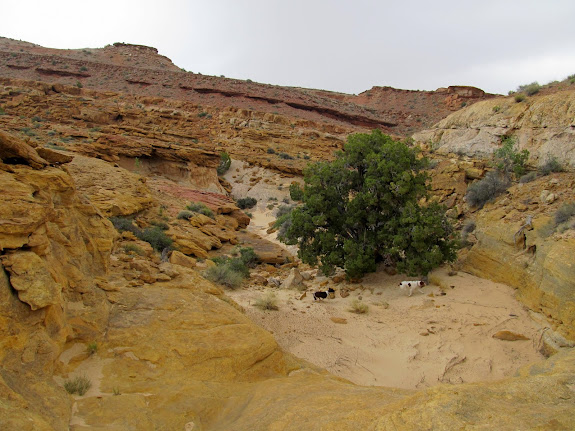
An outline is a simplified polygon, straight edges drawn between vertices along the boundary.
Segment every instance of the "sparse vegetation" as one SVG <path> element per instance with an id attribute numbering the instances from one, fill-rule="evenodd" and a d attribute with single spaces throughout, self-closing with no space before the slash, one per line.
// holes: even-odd
<path id="1" fill-rule="evenodd" d="M 270 154 L 276 154 L 276 151 L 272 148 L 271 147 L 267 149 L 267 153 Z"/>
<path id="2" fill-rule="evenodd" d="M 177 216 L 177 219 L 183 219 L 188 220 L 192 217 L 194 213 L 190 211 L 186 210 L 182 210 L 184 211 L 180 211 Z"/>
<path id="3" fill-rule="evenodd" d="M 293 157 L 290 155 L 284 152 L 280 153 L 277 155 L 282 159 L 289 160 L 293 160 Z"/>
<path id="4" fill-rule="evenodd" d="M 520 177 L 519 182 L 519 183 L 523 184 L 528 183 L 536 179 L 537 177 L 537 172 L 533 171 L 530 172 Z"/>
<path id="5" fill-rule="evenodd" d="M 121 232 L 126 231 L 132 232 L 135 236 L 141 240 L 148 242 L 155 250 L 160 251 L 164 250 L 164 249 L 172 246 L 172 239 L 166 235 L 162 229 L 156 226 L 150 227 L 143 230 L 136 226 L 131 219 L 123 217 L 111 217 L 110 220 L 116 229 Z"/>
<path id="6" fill-rule="evenodd" d="M 186 208 L 187 210 L 204 215 L 211 218 L 214 218 L 214 214 L 212 210 L 207 207 L 204 203 L 200 202 L 191 202 Z M 182 211 L 178 216 L 180 219 L 179 215 L 183 213 L 185 211 Z"/>
<path id="7" fill-rule="evenodd" d="M 501 173 L 497 171 L 489 171 L 484 178 L 471 184 L 468 188 L 465 195 L 467 203 L 471 206 L 481 208 L 488 202 L 494 199 L 506 190 L 510 185 L 510 181 Z"/>
<path id="8" fill-rule="evenodd" d="M 247 197 L 245 198 L 241 198 L 236 201 L 237 206 L 241 209 L 250 209 L 254 207 L 257 203 L 257 199 L 256 199 L 252 197 Z"/>
<path id="9" fill-rule="evenodd" d="M 217 168 L 217 174 L 221 176 L 225 174 L 229 169 L 231 165 L 231 159 L 229 155 L 225 152 L 220 153 L 220 163 Z"/>
<path id="10" fill-rule="evenodd" d="M 140 247 L 137 245 L 133 243 L 128 243 L 123 246 L 124 251 L 127 253 L 132 253 L 136 254 L 140 256 L 144 256 L 145 254 L 144 250 Z"/>
<path id="11" fill-rule="evenodd" d="M 227 265 L 217 265 L 209 268 L 203 274 L 205 278 L 213 282 L 221 285 L 226 286 L 232 289 L 236 289 L 240 287 L 244 277 L 241 273 L 236 272 Z"/>
<path id="12" fill-rule="evenodd" d="M 559 172 L 563 171 L 563 168 L 561 164 L 555 156 L 549 155 L 548 154 L 546 161 L 539 167 L 539 171 L 543 176 L 548 175 L 553 172 Z"/>
<path id="13" fill-rule="evenodd" d="M 95 354 L 98 350 L 98 345 L 96 342 L 92 342 L 87 345 L 87 350 L 90 355 L 91 355 Z"/>
<path id="14" fill-rule="evenodd" d="M 78 376 L 71 380 L 66 380 L 64 383 L 64 387 L 66 391 L 70 394 L 77 394 L 82 396 L 91 388 L 92 384 L 90 380 L 84 375 L 82 376 Z"/>
<path id="15" fill-rule="evenodd" d="M 351 302 L 350 306 L 349 311 L 358 314 L 366 314 L 369 310 L 369 306 L 361 301 L 357 299 L 355 299 Z"/>
<path id="16" fill-rule="evenodd" d="M 505 175 L 508 175 L 512 172 L 518 177 L 525 173 L 525 166 L 529 156 L 529 150 L 523 150 L 518 153 L 515 149 L 515 139 L 512 137 L 504 137 L 502 140 L 502 146 L 494 152 L 494 167 Z"/>
<path id="17" fill-rule="evenodd" d="M 205 277 L 212 282 L 226 286 L 232 289 L 236 289 L 240 287 L 243 280 L 249 276 L 249 268 L 253 267 L 259 258 L 257 256 L 252 248 L 249 247 L 245 248 L 240 248 L 235 251 L 236 257 L 223 256 L 212 259 L 217 265 L 207 269 L 204 273 Z"/>
<path id="18" fill-rule="evenodd" d="M 518 93 L 524 93 L 528 96 L 532 96 L 538 93 L 541 87 L 538 82 L 537 83 L 536 81 L 529 84 L 519 86 L 517 90 Z"/>
<path id="19" fill-rule="evenodd" d="M 271 293 L 269 293 L 259 298 L 254 302 L 254 306 L 261 309 L 262 310 L 278 310 L 279 308 L 277 304 L 277 300 L 275 294 Z"/>
<path id="20" fill-rule="evenodd" d="M 554 218 L 555 225 L 557 226 L 568 221 L 575 216 L 575 201 L 570 203 L 564 203 L 558 209 L 555 213 Z"/>
<path id="21" fill-rule="evenodd" d="M 166 248 L 170 248 L 173 242 L 171 238 L 167 236 L 163 230 L 155 226 L 140 231 L 136 236 L 140 239 L 149 243 L 154 249 L 158 251 L 162 251 Z"/>
<path id="22" fill-rule="evenodd" d="M 524 101 L 526 98 L 526 96 L 525 95 L 521 93 L 518 93 L 514 95 L 514 98 L 515 102 L 519 103 Z"/>

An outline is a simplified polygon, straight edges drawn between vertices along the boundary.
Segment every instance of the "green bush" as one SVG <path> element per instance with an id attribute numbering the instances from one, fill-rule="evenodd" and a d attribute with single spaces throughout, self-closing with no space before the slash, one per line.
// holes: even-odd
<path id="1" fill-rule="evenodd" d="M 289 187 L 290 196 L 293 201 L 301 201 L 303 200 L 304 192 L 300 185 L 297 183 L 292 183 Z"/>
<path id="2" fill-rule="evenodd" d="M 211 218 L 214 218 L 214 214 L 212 210 L 207 207 L 204 203 L 200 202 L 191 202 L 186 208 L 187 210 L 198 213 L 202 214 Z"/>
<path id="3" fill-rule="evenodd" d="M 525 95 L 521 93 L 516 93 L 514 97 L 515 102 L 519 103 L 525 100 L 526 98 L 526 96 Z"/>
<path id="4" fill-rule="evenodd" d="M 270 147 L 270 148 L 267 149 L 267 153 L 270 154 L 274 154 L 276 153 L 275 149 L 274 149 Z"/>
<path id="5" fill-rule="evenodd" d="M 245 198 L 241 198 L 236 201 L 237 206 L 241 209 L 249 209 L 254 207 L 257 203 L 257 199 L 256 199 L 252 197 L 247 197 Z"/>
<path id="6" fill-rule="evenodd" d="M 467 203 L 471 206 L 481 208 L 487 203 L 505 191 L 510 186 L 510 182 L 502 173 L 495 171 L 490 171 L 482 180 L 472 183 L 468 188 L 465 195 Z"/>
<path id="7" fill-rule="evenodd" d="M 190 211 L 186 210 L 182 210 L 184 211 L 180 211 L 177 216 L 177 219 L 181 219 L 188 220 L 193 217 L 194 213 Z"/>
<path id="8" fill-rule="evenodd" d="M 120 232 L 128 231 L 133 233 L 137 236 L 138 231 L 139 233 L 139 228 L 133 224 L 133 220 L 125 217 L 110 217 L 110 220 L 116 229 Z"/>
<path id="9" fill-rule="evenodd" d="M 536 81 L 529 84 L 523 85 L 518 87 L 517 92 L 520 93 L 524 93 L 529 96 L 532 96 L 538 93 L 541 87 Z"/>
<path id="10" fill-rule="evenodd" d="M 559 162 L 555 156 L 549 155 L 548 155 L 546 160 L 543 165 L 542 164 L 539 168 L 539 172 L 543 175 L 548 175 L 553 172 L 560 172 L 564 169 L 563 168 L 560 162 Z"/>
<path id="11" fill-rule="evenodd" d="M 240 254 L 240 259 L 243 263 L 245 266 L 250 267 L 250 268 L 255 266 L 255 265 L 259 260 L 259 258 L 252 247 L 246 247 L 244 248 L 240 248 L 239 252 Z"/>
<path id="12" fill-rule="evenodd" d="M 292 160 L 293 158 L 292 156 L 284 152 L 280 153 L 279 152 L 279 156 L 281 159 Z"/>
<path id="13" fill-rule="evenodd" d="M 203 274 L 205 278 L 215 283 L 226 286 L 232 289 L 236 289 L 240 287 L 242 282 L 245 277 L 241 273 L 234 271 L 229 265 L 223 264 L 225 265 L 218 265 L 208 268 Z"/>
<path id="14" fill-rule="evenodd" d="M 171 238 L 167 236 L 163 230 L 155 226 L 140 231 L 136 236 L 140 239 L 149 243 L 154 249 L 158 251 L 162 251 L 166 248 L 170 248 L 173 242 Z"/>
<path id="15" fill-rule="evenodd" d="M 231 165 L 231 160 L 230 156 L 226 152 L 222 152 L 220 155 L 220 162 L 217 168 L 217 174 L 221 176 L 225 174 L 229 169 Z"/>
<path id="16" fill-rule="evenodd" d="M 123 246 L 124 251 L 127 253 L 134 253 L 140 256 L 144 256 L 145 254 L 144 250 L 140 247 L 137 245 L 132 243 L 128 243 Z"/>
<path id="17" fill-rule="evenodd" d="M 524 174 L 526 169 L 525 166 L 529 156 L 529 150 L 523 150 L 518 153 L 515 149 L 515 139 L 512 137 L 504 137 L 501 142 L 502 146 L 494 152 L 494 164 L 497 169 L 505 175 L 508 175 L 511 171 L 518 177 Z"/>
<path id="18" fill-rule="evenodd" d="M 151 222 L 152 225 L 162 230 L 169 230 L 169 226 L 166 222 L 157 220 L 155 220 Z"/>

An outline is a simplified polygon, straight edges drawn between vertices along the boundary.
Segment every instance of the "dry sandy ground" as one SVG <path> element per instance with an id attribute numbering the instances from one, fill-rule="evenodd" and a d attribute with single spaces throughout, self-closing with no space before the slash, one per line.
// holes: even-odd
<path id="1" fill-rule="evenodd" d="M 357 384 L 412 388 L 428 387 L 442 382 L 457 383 L 494 380 L 513 375 L 519 366 L 542 359 L 537 350 L 540 333 L 524 308 L 514 298 L 514 290 L 509 287 L 461 273 L 451 277 L 440 269 L 432 277 L 444 286 L 445 295 L 440 295 L 442 289 L 436 285 L 425 286 L 423 294 L 416 291 L 411 298 L 396 286 L 402 277 L 378 273 L 370 275 L 359 285 L 331 284 L 338 292 L 335 299 L 314 302 L 310 289 L 304 299 L 298 300 L 302 293 L 294 289 L 262 287 L 250 287 L 229 293 L 231 297 L 245 307 L 247 315 L 260 325 L 273 333 L 282 348 Z M 277 297 L 278 311 L 262 311 L 253 305 L 256 300 L 272 292 Z M 492 338 L 500 330 L 507 330 L 526 336 L 528 340 L 508 341 Z M 360 315 L 348 311 L 351 302 L 359 298 L 370 307 L 368 313 Z M 340 298 L 339 291 L 343 287 L 355 288 L 347 298 Z M 347 323 L 335 323 L 332 318 L 344 318 Z M 320 276 L 313 283 L 323 280 Z"/>
<path id="2" fill-rule="evenodd" d="M 402 275 L 390 276 L 382 272 L 369 275 L 358 285 L 331 282 L 321 290 L 332 287 L 337 291 L 336 298 L 315 303 L 311 294 L 327 278 L 317 277 L 306 283 L 309 289 L 306 297 L 299 301 L 302 292 L 292 289 L 252 286 L 229 293 L 255 322 L 273 333 L 282 348 L 357 384 L 412 388 L 423 388 L 444 382 L 457 383 L 494 380 L 513 375 L 519 366 L 542 359 L 538 350 L 541 332 L 524 307 L 516 300 L 511 287 L 461 273 L 451 277 L 443 270 L 437 270 L 429 279 L 436 281 L 411 297 L 397 287 Z M 248 230 L 277 243 L 274 234 L 266 234 L 269 222 L 274 220 L 277 209 L 289 195 L 289 185 L 294 179 L 260 168 L 234 162 L 226 177 L 232 183 L 235 197 L 251 196 L 258 199 L 258 205 L 250 210 L 253 216 Z M 276 296 L 279 311 L 262 311 L 252 305 L 256 300 L 271 293 Z M 491 337 L 502 329 L 526 336 L 527 340 L 505 341 Z M 367 314 L 355 314 L 349 311 L 352 301 L 359 299 L 370 307 Z M 354 289 L 348 297 L 342 298 L 339 293 L 342 288 Z M 335 323 L 331 318 L 345 319 L 345 323 Z M 287 274 L 279 276 L 274 273 L 273 277 L 285 278 Z"/>

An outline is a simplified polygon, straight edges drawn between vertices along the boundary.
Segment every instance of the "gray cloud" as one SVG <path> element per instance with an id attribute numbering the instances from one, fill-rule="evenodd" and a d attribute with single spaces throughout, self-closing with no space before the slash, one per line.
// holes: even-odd
<path id="1" fill-rule="evenodd" d="M 274 0 L 154 1 L 102 1 L 95 3 L 68 1 L 22 1 L 3 6 L 5 16 L 23 18 L 3 21 L 1 35 L 52 47 L 66 48 L 99 47 L 118 41 L 154 46 L 180 66 L 191 71 L 281 85 L 299 86 L 357 93 L 376 85 L 412 89 L 435 89 L 442 86 L 461 84 L 474 85 L 491 92 L 505 93 L 521 84 L 537 80 L 542 84 L 575 73 L 575 31 L 572 22 L 575 12 L 575 3 L 571 0 L 530 1 L 504 0 L 493 1 L 449 0 L 428 1 L 306 0 L 278 1 Z"/>

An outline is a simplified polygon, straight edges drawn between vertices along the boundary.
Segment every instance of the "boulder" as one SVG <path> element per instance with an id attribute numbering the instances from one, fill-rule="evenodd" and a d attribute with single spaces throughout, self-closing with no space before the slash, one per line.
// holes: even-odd
<path id="1" fill-rule="evenodd" d="M 281 286 L 283 288 L 291 289 L 292 288 L 296 288 L 302 286 L 303 282 L 303 278 L 298 269 L 296 268 L 292 268 L 288 276 L 283 282 Z"/>

